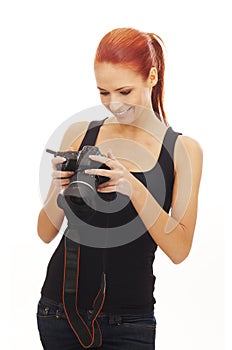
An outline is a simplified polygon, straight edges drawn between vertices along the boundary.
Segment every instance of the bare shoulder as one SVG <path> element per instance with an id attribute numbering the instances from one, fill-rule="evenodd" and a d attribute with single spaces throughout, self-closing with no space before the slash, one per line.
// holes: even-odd
<path id="1" fill-rule="evenodd" d="M 189 158 L 194 160 L 198 159 L 200 161 L 203 157 L 203 152 L 201 146 L 198 141 L 188 136 L 182 135 L 181 135 L 177 138 L 175 149 L 175 156 L 177 160 L 183 156 L 183 153 L 187 154 Z"/>
<path id="2" fill-rule="evenodd" d="M 77 149 L 81 143 L 87 130 L 89 123 L 89 121 L 81 121 L 72 124 L 67 128 L 64 134 L 61 144 L 61 150 L 65 150 L 69 148 L 70 147 L 74 147 L 74 149 Z"/>
<path id="3" fill-rule="evenodd" d="M 189 176 L 190 173 L 193 183 L 195 183 L 197 189 L 199 187 L 202 171 L 203 156 L 203 152 L 199 142 L 192 138 L 187 136 L 180 135 L 177 140 L 175 147 L 174 156 L 175 172 L 183 177 Z"/>

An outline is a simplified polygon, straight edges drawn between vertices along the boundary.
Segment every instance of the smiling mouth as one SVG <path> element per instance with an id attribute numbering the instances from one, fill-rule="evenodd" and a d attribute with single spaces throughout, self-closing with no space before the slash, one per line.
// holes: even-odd
<path id="1" fill-rule="evenodd" d="M 120 116 L 119 117 L 124 115 L 128 113 L 132 108 L 132 107 L 131 105 L 128 109 L 118 112 L 116 112 L 112 113 L 116 116 Z"/>

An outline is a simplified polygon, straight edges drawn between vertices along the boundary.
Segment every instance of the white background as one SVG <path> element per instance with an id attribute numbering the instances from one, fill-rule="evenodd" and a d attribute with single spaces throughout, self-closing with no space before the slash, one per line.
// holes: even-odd
<path id="1" fill-rule="evenodd" d="M 225 293 L 225 265 L 229 260 L 229 240 L 225 237 L 224 216 L 224 202 L 229 196 L 227 187 L 229 183 L 228 168 L 231 158 L 225 156 L 230 115 L 229 104 L 230 79 L 229 72 L 231 63 L 230 50 L 229 6 L 225 1 L 184 0 L 142 1 L 91 1 L 65 0 L 16 1 L 8 0 L 0 4 L 1 64 L 0 68 L 1 128 L 1 196 L 2 201 L 1 220 L 1 327 L 0 348 L 5 349 L 42 350 L 36 324 L 36 308 L 48 261 L 60 239 L 60 235 L 49 245 L 44 244 L 36 235 L 37 216 L 42 204 L 39 187 L 39 169 L 42 152 L 50 136 L 59 125 L 79 111 L 99 104 L 100 100 L 96 89 L 93 71 L 93 58 L 98 42 L 104 34 L 115 27 L 130 26 L 160 35 L 166 44 L 167 54 L 166 93 L 166 106 L 169 122 L 174 129 L 199 140 L 204 152 L 204 165 L 199 200 L 199 213 L 193 246 L 189 257 L 181 265 L 174 265 L 161 252 L 157 253 L 154 267 L 157 278 L 155 296 L 157 300 L 156 315 L 158 324 L 157 335 L 157 350 L 164 350 L 214 350 L 229 349 L 229 335 L 225 346 L 225 313 L 229 317 L 230 302 Z M 228 297 L 230 285 L 228 280 L 226 288 Z"/>

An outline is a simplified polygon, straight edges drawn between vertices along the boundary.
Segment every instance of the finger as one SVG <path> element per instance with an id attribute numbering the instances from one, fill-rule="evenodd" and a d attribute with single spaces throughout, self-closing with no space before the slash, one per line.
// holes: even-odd
<path id="1" fill-rule="evenodd" d="M 104 187 L 100 187 L 96 190 L 99 192 L 103 193 L 107 193 L 116 192 L 117 191 L 116 186 L 117 185 L 113 185 L 111 186 Z"/>
<path id="2" fill-rule="evenodd" d="M 55 156 L 52 160 L 52 166 L 55 171 L 57 169 L 57 165 L 62 163 L 66 161 L 66 158 L 58 156 L 56 158 Z"/>
<path id="3" fill-rule="evenodd" d="M 102 188 L 110 186 L 114 186 L 118 183 L 114 180 L 115 179 L 109 178 L 109 180 L 102 182 L 98 185 L 98 188 Z"/>
<path id="4" fill-rule="evenodd" d="M 62 179 L 69 178 L 75 173 L 71 171 L 55 171 L 52 173 L 52 177 L 55 179 Z"/>
<path id="5" fill-rule="evenodd" d="M 107 153 L 107 157 L 113 160 L 116 160 L 116 158 L 113 154 L 111 149 L 109 149 L 109 151 Z"/>
<path id="6" fill-rule="evenodd" d="M 66 159 L 66 158 L 59 156 L 57 156 L 52 159 L 52 163 L 56 164 L 61 163 L 62 163 L 67 160 Z"/>
<path id="7" fill-rule="evenodd" d="M 85 172 L 85 174 L 94 175 L 107 177 L 111 178 L 112 174 L 112 171 L 111 170 L 101 169 L 86 169 Z"/>
<path id="8" fill-rule="evenodd" d="M 70 182 L 70 180 L 68 179 L 54 179 L 53 181 L 56 186 L 59 187 L 68 186 Z"/>
<path id="9" fill-rule="evenodd" d="M 109 168 L 113 169 L 114 168 L 114 164 L 112 159 L 109 158 L 104 156 L 95 155 L 91 155 L 89 156 L 91 160 L 96 161 L 100 163 L 106 164 Z"/>
<path id="10" fill-rule="evenodd" d="M 101 163 L 105 163 L 108 159 L 106 156 L 98 155 L 89 155 L 89 157 L 90 159 Z"/>

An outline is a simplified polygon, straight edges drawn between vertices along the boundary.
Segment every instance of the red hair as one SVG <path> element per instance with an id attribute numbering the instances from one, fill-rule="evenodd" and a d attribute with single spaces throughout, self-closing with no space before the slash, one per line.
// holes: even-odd
<path id="1" fill-rule="evenodd" d="M 159 119 L 164 121 L 167 124 L 166 116 L 163 105 L 164 95 L 164 73 L 165 67 L 164 56 L 162 46 L 163 43 L 160 37 L 152 33 L 147 33 L 131 28 L 119 28 L 111 31 L 102 38 L 98 46 L 95 57 L 95 64 L 103 62 L 107 62 L 115 64 L 122 64 L 133 70 L 142 76 L 145 81 L 148 78 L 151 68 L 156 67 L 158 74 L 158 83 L 153 87 L 152 94 L 152 103 L 153 109 Z"/>

